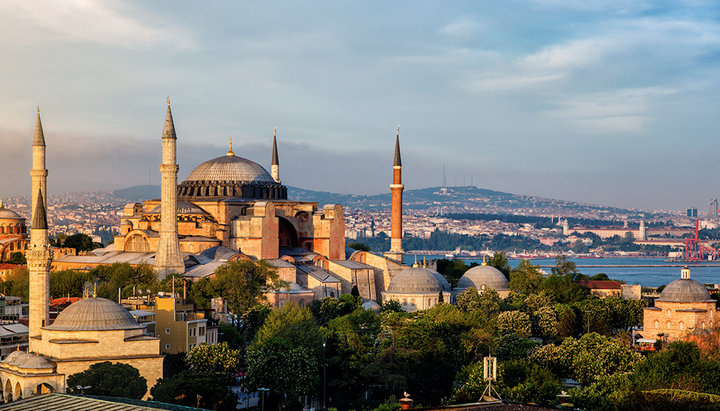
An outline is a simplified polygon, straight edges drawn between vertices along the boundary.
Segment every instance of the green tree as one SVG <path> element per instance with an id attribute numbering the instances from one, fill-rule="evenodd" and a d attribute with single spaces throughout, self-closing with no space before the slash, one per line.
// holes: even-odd
<path id="1" fill-rule="evenodd" d="M 192 407 L 200 407 L 204 409 L 225 410 L 236 410 L 236 400 L 234 396 L 229 390 L 228 386 L 234 382 L 234 377 L 232 380 L 224 379 L 226 377 L 201 372 L 196 370 L 183 370 L 174 376 L 160 379 L 151 390 L 152 400 L 168 403 L 172 403 Z"/>
<path id="2" fill-rule="evenodd" d="M 491 258 L 487 260 L 487 265 L 497 268 L 500 271 L 505 275 L 505 277 L 509 279 L 511 270 L 507 257 L 504 251 L 495 252 Z"/>
<path id="3" fill-rule="evenodd" d="M 89 280 L 88 274 L 80 271 L 72 270 L 63 270 L 59 271 L 54 271 L 50 273 L 49 289 L 51 297 L 58 298 L 69 296 L 72 297 L 82 297 L 85 283 Z"/>
<path id="4" fill-rule="evenodd" d="M 251 344 L 251 348 L 257 349 L 268 341 L 273 338 L 287 341 L 295 345 L 305 347 L 308 352 L 313 353 L 317 358 L 321 353 L 323 336 L 319 327 L 310 310 L 293 304 L 289 304 L 279 309 L 271 312 L 258 332 L 256 336 L 255 341 Z"/>
<path id="5" fill-rule="evenodd" d="M 223 343 L 227 343 L 228 346 L 233 349 L 244 347 L 244 341 L 243 336 L 236 326 L 226 323 L 220 323 L 218 324 L 219 330 L 218 342 Z"/>
<path id="6" fill-rule="evenodd" d="M 201 308 L 209 308 L 209 302 L 211 298 L 221 296 L 228 299 L 228 307 L 233 314 L 241 315 L 245 312 L 259 305 L 267 305 L 266 293 L 279 290 L 287 287 L 288 283 L 280 279 L 276 269 L 263 260 L 255 261 L 241 261 L 225 263 L 216 270 L 214 278 L 205 281 L 201 280 L 193 288 L 191 296 Z"/>
<path id="7" fill-rule="evenodd" d="M 187 361 L 191 368 L 204 373 L 213 374 L 225 374 L 232 376 L 238 372 L 240 367 L 240 351 L 231 349 L 225 341 L 221 343 L 213 345 L 204 343 L 197 345 L 190 350 L 187 355 Z"/>
<path id="8" fill-rule="evenodd" d="M 25 267 L 17 267 L 12 269 L 3 282 L 3 294 L 13 296 L 21 297 L 23 301 L 28 302 L 29 290 L 29 270 Z"/>
<path id="9" fill-rule="evenodd" d="M 508 285 L 509 288 L 521 294 L 528 295 L 534 294 L 540 291 L 542 286 L 543 280 L 542 274 L 540 272 L 539 266 L 531 264 L 529 260 L 522 260 L 515 269 L 511 270 Z"/>
<path id="10" fill-rule="evenodd" d="M 702 353 L 694 343 L 688 342 L 671 342 L 666 349 L 649 357 L 638 365 L 632 378 L 636 388 L 640 391 L 660 389 L 674 389 L 720 395 L 720 362 L 705 358 Z"/>
<path id="11" fill-rule="evenodd" d="M 352 248 L 356 250 L 369 252 L 370 251 L 370 247 L 366 244 L 355 241 L 350 242 L 346 243 L 346 247 Z"/>
<path id="12" fill-rule="evenodd" d="M 60 245 L 61 247 L 74 248 L 78 253 L 82 251 L 90 251 L 96 248 L 96 246 L 93 242 L 91 237 L 86 234 L 78 233 L 66 237 Z M 56 237 L 57 240 L 60 237 Z"/>
<path id="13" fill-rule="evenodd" d="M 531 334 L 531 324 L 529 315 L 520 311 L 506 311 L 500 313 L 497 318 L 498 333 L 501 335 L 516 334 L 522 337 L 529 337 Z"/>
<path id="14" fill-rule="evenodd" d="M 71 375 L 67 377 L 67 386 L 68 392 L 75 394 L 82 393 L 92 395 L 133 398 L 138 399 L 143 397 L 147 390 L 147 382 L 145 378 L 141 376 L 138 370 L 130 365 L 122 363 L 113 363 L 106 361 L 91 365 L 88 369 L 82 372 Z M 76 388 L 78 386 L 89 387 L 91 388 L 81 390 Z"/>
<path id="15" fill-rule="evenodd" d="M 23 253 L 21 252 L 15 252 L 11 253 L 7 261 L 7 262 L 11 264 L 22 265 L 26 265 L 27 261 Z"/>
<path id="16" fill-rule="evenodd" d="M 314 393 L 319 380 L 317 356 L 303 344 L 296 344 L 289 340 L 277 337 L 271 337 L 263 340 L 262 344 L 251 345 L 247 355 L 247 376 L 244 384 L 249 390 L 254 391 L 261 387 L 271 388 L 268 399 L 288 406 L 297 404 L 300 396 Z"/>

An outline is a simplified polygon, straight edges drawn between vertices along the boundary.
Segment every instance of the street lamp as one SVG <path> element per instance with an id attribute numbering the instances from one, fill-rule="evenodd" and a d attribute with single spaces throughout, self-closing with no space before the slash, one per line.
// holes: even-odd
<path id="1" fill-rule="evenodd" d="M 265 393 L 269 391 L 271 389 L 267 388 L 258 388 L 258 391 L 260 391 L 262 395 L 261 411 L 264 411 L 264 401 Z"/>
<path id="2" fill-rule="evenodd" d="M 326 410 L 326 364 L 326 341 L 323 341 L 323 410 Z"/>
<path id="3" fill-rule="evenodd" d="M 81 390 L 81 395 L 84 395 L 84 390 L 93 388 L 90 385 L 86 386 L 78 385 L 75 387 L 79 390 Z"/>

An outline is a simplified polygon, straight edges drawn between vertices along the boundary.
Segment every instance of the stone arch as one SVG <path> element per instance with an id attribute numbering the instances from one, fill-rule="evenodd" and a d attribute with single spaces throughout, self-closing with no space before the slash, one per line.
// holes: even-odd
<path id="1" fill-rule="evenodd" d="M 12 383 L 10 379 L 11 378 L 7 378 L 4 385 L 4 389 L 3 391 L 5 396 L 5 400 L 8 401 L 12 399 Z"/>
<path id="2" fill-rule="evenodd" d="M 57 391 L 50 384 L 46 383 L 41 383 L 36 386 L 33 392 L 34 395 L 38 395 L 50 393 Z"/>
<path id="3" fill-rule="evenodd" d="M 13 393 L 13 398 L 14 402 L 16 400 L 22 399 L 22 388 L 20 383 L 19 381 L 15 383 L 15 387 Z"/>
<path id="4" fill-rule="evenodd" d="M 124 252 L 149 252 L 150 248 L 149 243 L 144 233 L 138 232 L 134 233 L 131 233 L 127 238 L 124 245 Z"/>
<path id="5" fill-rule="evenodd" d="M 297 247 L 299 242 L 298 234 L 296 229 L 290 221 L 283 217 L 278 217 L 278 231 L 279 247 Z"/>

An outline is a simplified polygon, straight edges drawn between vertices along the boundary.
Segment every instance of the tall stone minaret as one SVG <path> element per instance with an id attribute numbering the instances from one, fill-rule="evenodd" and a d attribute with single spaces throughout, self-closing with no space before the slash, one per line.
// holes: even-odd
<path id="1" fill-rule="evenodd" d="M 390 185 L 392 201 L 391 206 L 391 238 L 390 251 L 384 254 L 387 256 L 401 262 L 403 261 L 404 253 L 402 246 L 402 238 L 403 234 L 402 223 L 402 194 L 404 189 L 401 172 L 402 168 L 399 141 L 399 125 L 396 131 L 396 137 L 395 154 L 393 166 L 393 183 Z"/>
<path id="2" fill-rule="evenodd" d="M 39 106 L 38 110 L 32 148 L 32 168 L 30 172 L 32 184 L 31 189 L 31 222 L 37 207 L 37 193 L 41 191 L 43 198 L 43 203 L 47 206 L 47 191 L 46 186 L 48 171 L 46 168 L 45 153 L 46 148 L 43 130 L 40 115 Z"/>
<path id="3" fill-rule="evenodd" d="M 164 279 L 169 273 L 184 273 L 185 267 L 180 252 L 177 224 L 177 175 L 179 167 L 176 162 L 176 135 L 170 105 L 170 100 L 168 99 L 167 113 L 162 138 L 162 163 L 159 168 L 161 173 L 161 224 L 158 247 L 155 258 L 155 267 L 160 279 Z"/>
<path id="4" fill-rule="evenodd" d="M 276 134 L 277 130 L 275 127 L 274 132 L 273 147 L 272 154 L 271 171 L 271 175 L 275 182 L 280 183 L 279 172 L 279 163 L 277 147 Z"/>

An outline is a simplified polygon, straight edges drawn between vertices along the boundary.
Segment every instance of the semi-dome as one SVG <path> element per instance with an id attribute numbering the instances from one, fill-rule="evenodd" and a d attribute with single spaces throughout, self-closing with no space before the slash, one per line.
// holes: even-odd
<path id="1" fill-rule="evenodd" d="M 270 174 L 259 164 L 245 158 L 236 156 L 231 150 L 227 155 L 215 158 L 199 165 L 189 174 L 188 178 L 179 185 L 177 194 L 180 198 L 191 199 L 214 197 L 234 197 L 254 199 L 287 199 L 287 188 L 274 180 Z"/>
<path id="2" fill-rule="evenodd" d="M 209 214 L 199 207 L 189 202 L 178 199 L 176 209 L 178 214 L 191 214 L 206 215 Z M 161 204 L 152 208 L 148 213 L 151 214 L 161 214 Z"/>
<path id="3" fill-rule="evenodd" d="M 438 293 L 444 290 L 443 286 L 436 276 L 437 273 L 426 268 L 413 267 L 404 270 L 394 276 L 391 280 L 387 290 L 388 293 L 410 294 L 427 293 Z"/>
<path id="4" fill-rule="evenodd" d="M 699 302 L 711 300 L 711 296 L 705 286 L 696 280 L 689 278 L 681 278 L 672 282 L 665 287 L 657 301 L 682 302 Z"/>
<path id="5" fill-rule="evenodd" d="M 193 170 L 185 181 L 239 181 L 248 183 L 257 182 L 273 183 L 275 182 L 269 173 L 260 165 L 252 161 L 245 158 L 233 155 L 225 155 L 202 163 Z"/>
<path id="6" fill-rule="evenodd" d="M 479 292 L 486 288 L 490 288 L 497 291 L 504 291 L 509 290 L 507 283 L 507 280 L 503 273 L 494 267 L 486 265 L 481 265 L 468 269 L 458 282 L 457 289 L 461 291 L 470 287 L 475 287 Z"/>
<path id="7" fill-rule="evenodd" d="M 49 330 L 62 331 L 82 331 L 105 330 L 125 330 L 142 328 L 127 310 L 120 305 L 112 301 L 102 298 L 91 297 L 75 302 L 63 310 L 57 317 L 53 324 L 44 328 Z"/>

